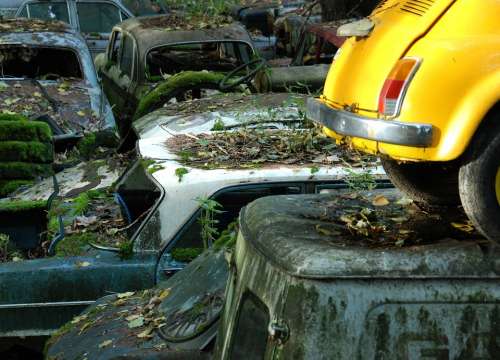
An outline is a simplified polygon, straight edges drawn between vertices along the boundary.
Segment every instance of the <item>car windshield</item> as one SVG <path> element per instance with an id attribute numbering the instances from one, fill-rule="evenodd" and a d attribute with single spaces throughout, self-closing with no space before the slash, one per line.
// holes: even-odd
<path id="1" fill-rule="evenodd" d="M 20 14 L 21 17 L 34 18 L 45 20 L 59 20 L 64 22 L 69 23 L 69 19 L 68 6 L 66 2 L 48 1 L 40 1 L 42 2 L 30 3 L 26 4 L 23 8 Z"/>
<path id="2" fill-rule="evenodd" d="M 99 2 L 87 2 L 83 3 L 77 3 L 77 7 L 80 29 L 81 32 L 86 33 L 110 33 L 114 25 L 122 21 L 125 16 L 122 13 L 118 7 L 111 3 Z"/>
<path id="3" fill-rule="evenodd" d="M 82 79 L 83 76 L 77 54 L 73 50 L 66 48 L 61 48 L 12 45 L 4 46 L 0 46 L 0 74 L 1 78 L 27 78 L 41 80 L 54 80 L 60 78 L 75 78 Z"/>
<path id="4" fill-rule="evenodd" d="M 227 42 L 206 42 L 168 45 L 155 48 L 149 51 L 146 58 L 147 73 L 151 79 L 189 70 L 196 71 L 200 71 L 204 70 L 228 72 L 234 69 L 240 65 L 250 61 L 252 55 L 252 51 L 249 45 L 243 42 L 235 41 Z"/>

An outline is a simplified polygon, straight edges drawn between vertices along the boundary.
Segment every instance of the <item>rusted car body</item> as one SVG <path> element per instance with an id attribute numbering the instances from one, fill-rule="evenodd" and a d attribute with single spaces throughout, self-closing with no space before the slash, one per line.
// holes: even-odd
<path id="1" fill-rule="evenodd" d="M 84 40 L 79 33 L 60 22 L 49 22 L 33 19 L 12 19 L 3 21 L 0 30 L 0 48 L 2 73 L 0 77 L 1 90 L 0 95 L 2 111 L 22 114 L 30 118 L 43 118 L 48 121 L 55 136 L 72 134 L 77 135 L 89 131 L 105 131 L 114 132 L 115 122 L 111 108 L 100 86 L 89 51 Z"/>
<path id="2" fill-rule="evenodd" d="M 16 17 L 38 18 L 44 20 L 58 20 L 68 23 L 73 28 L 82 33 L 86 40 L 89 48 L 93 56 L 104 51 L 107 45 L 110 32 L 114 25 L 128 18 L 133 17 L 132 13 L 118 0 L 25 0 L 19 7 L 16 13 Z"/>
<path id="3" fill-rule="evenodd" d="M 104 90 L 113 106 L 113 110 L 119 119 L 119 129 L 128 129 L 129 123 L 140 106 L 140 101 L 161 83 L 168 82 L 171 76 L 186 71 L 203 71 L 226 72 L 232 70 L 237 66 L 250 61 L 255 54 L 251 39 L 247 31 L 239 25 L 227 23 L 213 26 L 194 21 L 189 21 L 177 15 L 168 15 L 130 19 L 114 27 L 106 54 L 99 55 L 95 62 L 98 72 L 102 78 Z M 211 84 L 200 84 L 199 87 L 207 86 L 218 89 L 218 81 Z M 172 88 L 184 88 L 185 84 L 172 84 Z M 141 109 L 140 116 L 155 109 Z"/>

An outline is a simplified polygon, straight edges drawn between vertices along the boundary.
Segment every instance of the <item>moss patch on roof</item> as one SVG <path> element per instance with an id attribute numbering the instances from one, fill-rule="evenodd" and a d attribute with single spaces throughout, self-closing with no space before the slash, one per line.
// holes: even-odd
<path id="1" fill-rule="evenodd" d="M 35 179 L 38 175 L 43 177 L 50 176 L 53 172 L 51 164 L 39 164 L 35 163 L 15 162 L 0 162 L 0 179 L 22 179 L 26 180 L 31 179 Z"/>
<path id="2" fill-rule="evenodd" d="M 46 143 L 51 141 L 52 134 L 49 125 L 44 122 L 23 120 L 19 121 L 13 121 L 10 119 L 6 119 L 2 114 L 0 117 L 0 141 L 5 141 L 9 140 L 14 141 L 38 141 Z"/>
<path id="3" fill-rule="evenodd" d="M 57 21 L 47 21 L 36 19 L 15 18 L 17 19 L 2 19 L 0 22 L 0 33 L 27 32 L 66 32 L 70 30 L 69 26 L 63 22 Z"/>
<path id="4" fill-rule="evenodd" d="M 224 78 L 224 74 L 205 71 L 184 71 L 173 76 L 161 83 L 145 96 L 141 98 L 136 111 L 133 117 L 135 120 L 161 107 L 167 102 L 174 97 L 180 95 L 185 91 L 197 88 L 213 88 L 217 89 L 220 81 Z"/>
<path id="5" fill-rule="evenodd" d="M 16 212 L 27 211 L 35 209 L 42 209 L 47 207 L 47 201 L 43 200 L 36 201 L 22 200 L 18 200 L 14 201 L 4 201 L 0 202 L 0 213 L 5 212 Z"/>

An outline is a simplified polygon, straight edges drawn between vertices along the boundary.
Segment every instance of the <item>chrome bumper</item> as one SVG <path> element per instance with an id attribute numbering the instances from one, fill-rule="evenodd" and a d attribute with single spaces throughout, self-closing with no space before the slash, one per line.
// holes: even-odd
<path id="1" fill-rule="evenodd" d="M 306 115 L 309 120 L 319 123 L 341 135 L 362 138 L 392 144 L 419 147 L 427 147 L 431 145 L 433 132 L 432 125 L 428 124 L 410 123 L 406 123 L 389 120 L 372 119 L 342 110 L 332 108 L 315 98 L 308 98 Z"/>

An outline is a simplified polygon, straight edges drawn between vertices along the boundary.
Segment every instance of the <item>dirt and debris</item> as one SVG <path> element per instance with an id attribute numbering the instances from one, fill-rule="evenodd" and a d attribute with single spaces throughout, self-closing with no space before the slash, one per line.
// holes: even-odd
<path id="1" fill-rule="evenodd" d="M 12 114 L 14 113 L 21 114 L 29 118 L 38 118 L 42 116 L 49 116 L 64 132 L 81 131 L 84 129 L 87 131 L 98 131 L 102 126 L 102 119 L 100 119 L 92 112 L 88 90 L 81 81 L 77 79 L 65 78 L 49 83 L 43 83 L 30 80 L 8 81 L 0 81 L 0 112 Z"/>
<path id="2" fill-rule="evenodd" d="M 313 214 L 303 214 L 305 218 L 323 221 L 315 226 L 316 231 L 336 244 L 340 242 L 343 246 L 358 245 L 376 248 L 403 247 L 428 244 L 445 238 L 464 239 L 482 239 L 478 232 L 472 227 L 465 214 L 460 208 L 427 208 L 414 202 L 410 199 L 403 197 L 395 197 L 392 192 L 385 195 L 381 193 L 349 191 L 338 197 L 333 198 L 325 204 L 321 199 L 314 201 L 312 205 L 317 207 Z"/>
<path id="3" fill-rule="evenodd" d="M 127 234 L 127 220 L 123 216 L 119 205 L 112 194 L 105 191 L 88 191 L 73 199 L 72 203 L 69 208 L 67 202 L 62 203 L 51 212 L 51 214 L 58 214 L 66 208 L 71 210 L 65 212 L 65 238 L 59 243 L 57 253 L 60 255 L 75 255 L 84 250 L 83 247 L 90 244 L 119 249 L 129 240 Z M 83 244 L 73 240 L 84 240 Z M 49 230 L 53 232 L 54 228 L 52 226 Z"/>
<path id="4" fill-rule="evenodd" d="M 234 19 L 229 16 L 218 14 L 210 14 L 212 15 L 205 14 L 189 13 L 185 14 L 179 13 L 173 13 L 168 16 L 164 16 L 152 17 L 141 19 L 141 23 L 145 28 L 169 31 L 176 30 L 193 30 L 218 28 L 224 26 L 234 23 Z"/>
<path id="5" fill-rule="evenodd" d="M 91 332 L 106 330 L 100 335 L 102 340 L 94 344 L 97 349 L 102 349 L 107 347 L 132 345 L 150 348 L 155 352 L 166 347 L 164 340 L 156 335 L 156 330 L 165 325 L 166 319 L 157 306 L 170 294 L 171 288 L 160 288 L 134 292 L 132 291 L 116 294 L 105 299 L 91 309 L 76 317 L 55 333 L 48 342 L 47 346 L 56 343 L 63 336 L 71 334 L 78 336 Z M 112 335 L 107 337 L 105 333 L 109 331 L 109 324 L 114 322 Z"/>
<path id="6" fill-rule="evenodd" d="M 291 93 L 280 93 L 254 94 L 250 95 L 242 93 L 230 93 L 228 94 L 219 94 L 205 98 L 195 99 L 188 100 L 180 103 L 165 105 L 161 110 L 162 115 L 170 116 L 179 115 L 186 115 L 203 113 L 207 112 L 228 111 L 237 111 L 242 113 L 246 111 L 250 111 L 257 108 L 262 109 L 267 109 L 286 106 L 295 106 L 300 114 L 305 112 L 305 97 L 303 96 Z"/>
<path id="7" fill-rule="evenodd" d="M 233 131 L 215 131 L 209 134 L 183 134 L 174 136 L 168 139 L 166 145 L 169 150 L 179 156 L 179 161 L 186 166 L 209 169 L 218 168 L 250 168 L 273 164 L 299 165 L 310 164 L 326 165 L 343 164 L 350 167 L 362 167 L 376 164 L 377 159 L 372 156 L 354 152 L 332 144 L 331 140 L 322 134 L 319 129 L 275 130 L 252 128 L 243 128 Z"/>
<path id="8" fill-rule="evenodd" d="M 47 21 L 36 19 L 14 18 L 16 19 L 3 19 L 0 23 L 0 33 L 23 32 L 66 32 L 70 29 L 68 25 L 63 22 L 59 21 Z"/>

